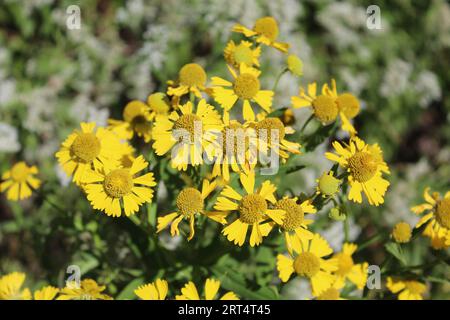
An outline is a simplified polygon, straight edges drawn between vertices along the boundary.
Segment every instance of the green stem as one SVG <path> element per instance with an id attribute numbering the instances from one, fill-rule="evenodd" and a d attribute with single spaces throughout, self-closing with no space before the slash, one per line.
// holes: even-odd
<path id="1" fill-rule="evenodd" d="M 281 80 L 282 75 L 286 73 L 289 70 L 286 68 L 284 68 L 278 75 L 273 86 L 272 92 L 273 91 L 275 92 L 277 88 L 280 78 Z"/>
<path id="2" fill-rule="evenodd" d="M 306 121 L 301 128 L 299 132 L 302 133 L 303 133 L 304 130 L 314 117 L 312 113 Z"/>

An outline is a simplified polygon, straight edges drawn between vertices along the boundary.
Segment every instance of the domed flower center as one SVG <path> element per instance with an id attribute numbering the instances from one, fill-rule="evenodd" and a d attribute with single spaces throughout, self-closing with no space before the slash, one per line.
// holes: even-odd
<path id="1" fill-rule="evenodd" d="M 350 119 L 354 118 L 359 113 L 360 109 L 360 105 L 358 100 L 356 97 L 349 93 L 346 93 L 339 95 L 336 100 L 337 105 L 340 111 L 341 111 Z"/>
<path id="2" fill-rule="evenodd" d="M 444 198 L 437 203 L 435 217 L 438 223 L 445 228 L 450 229 L 450 198 Z"/>
<path id="3" fill-rule="evenodd" d="M 332 97 L 324 95 L 319 95 L 313 100 L 312 104 L 314 116 L 320 121 L 325 124 L 328 124 L 332 122 L 337 118 L 338 112 L 338 108 L 335 101 Z"/>
<path id="4" fill-rule="evenodd" d="M 248 73 L 243 73 L 236 78 L 234 84 L 234 91 L 240 98 L 245 99 L 252 99 L 258 92 L 260 88 L 260 83 L 258 79 L 253 75 Z"/>
<path id="5" fill-rule="evenodd" d="M 247 139 L 244 127 L 239 123 L 231 123 L 222 130 L 223 146 L 222 144 L 224 154 L 237 155 L 238 151 L 241 152 L 245 152 L 247 143 Z M 244 144 L 241 147 L 240 144 Z M 229 147 L 229 152 L 228 150 Z"/>
<path id="6" fill-rule="evenodd" d="M 11 178 L 16 182 L 25 182 L 27 179 L 30 173 L 30 168 L 23 162 L 19 162 L 12 167 L 11 172 Z"/>
<path id="7" fill-rule="evenodd" d="M 236 63 L 236 64 L 241 65 L 239 64 L 244 63 L 250 66 L 252 65 L 253 59 L 252 50 L 247 46 L 241 43 L 235 48 L 233 56 Z"/>
<path id="8" fill-rule="evenodd" d="M 324 173 L 319 179 L 318 186 L 320 193 L 325 194 L 323 195 L 329 196 L 334 194 L 338 191 L 340 184 L 340 180 L 336 178 L 331 174 Z"/>
<path id="9" fill-rule="evenodd" d="M 285 210 L 286 214 L 283 223 L 283 228 L 287 231 L 292 231 L 300 227 L 304 220 L 304 213 L 300 205 L 298 205 L 294 199 L 282 199 L 277 202 L 276 207 L 278 209 Z"/>
<path id="10" fill-rule="evenodd" d="M 125 107 L 123 111 L 123 118 L 126 122 L 131 123 L 135 121 L 139 121 L 138 118 L 143 119 L 140 121 L 145 121 L 145 114 L 147 110 L 148 112 L 148 106 L 142 102 L 140 101 L 136 101 L 136 100 L 128 103 Z"/>
<path id="11" fill-rule="evenodd" d="M 409 224 L 405 222 L 398 222 L 394 227 L 392 233 L 392 235 L 395 241 L 399 243 L 408 243 L 411 237 L 411 228 Z"/>
<path id="12" fill-rule="evenodd" d="M 169 106 L 166 100 L 165 99 L 165 95 L 162 93 L 158 92 L 149 96 L 147 100 L 149 106 L 151 110 L 152 110 L 158 114 L 167 114 L 169 111 Z"/>
<path id="13" fill-rule="evenodd" d="M 357 151 L 353 156 L 348 159 L 348 165 L 350 169 L 351 173 L 355 180 L 362 183 L 368 181 L 374 176 L 377 171 L 378 166 L 376 161 L 374 157 L 370 153 L 363 151 Z"/>
<path id="14" fill-rule="evenodd" d="M 336 274 L 343 276 L 348 274 L 351 270 L 354 265 L 353 259 L 350 255 L 342 253 L 339 253 L 335 255 L 335 259 L 336 257 L 338 261 L 338 269 L 336 272 Z"/>
<path id="15" fill-rule="evenodd" d="M 203 68 L 199 65 L 194 63 L 184 65 L 180 70 L 179 73 L 179 80 L 182 85 L 191 86 L 203 86 L 206 82 L 207 77 L 206 73 Z"/>
<path id="16" fill-rule="evenodd" d="M 182 190 L 178 195 L 176 199 L 176 205 L 180 213 L 186 217 L 192 216 L 193 215 L 202 212 L 204 207 L 204 201 L 201 194 L 198 190 L 194 188 L 189 187 Z"/>
<path id="17" fill-rule="evenodd" d="M 252 224 L 258 222 L 263 215 L 268 209 L 266 200 L 261 196 L 257 194 L 250 194 L 243 197 L 240 204 L 239 208 L 240 214 L 240 220 L 245 223 Z"/>
<path id="18" fill-rule="evenodd" d="M 426 289 L 426 286 L 423 284 L 419 282 L 415 281 L 406 281 L 405 285 L 407 290 L 414 294 L 419 294 L 419 295 L 424 293 Z"/>
<path id="19" fill-rule="evenodd" d="M 111 197 L 116 198 L 120 198 L 130 193 L 134 185 L 133 178 L 130 173 L 128 169 L 116 169 L 107 174 L 104 180 L 104 189 L 107 194 Z"/>
<path id="20" fill-rule="evenodd" d="M 255 32 L 264 36 L 273 41 L 278 37 L 279 29 L 278 31 L 278 26 L 276 20 L 272 17 L 264 17 L 257 20 L 253 29 Z"/>
<path id="21" fill-rule="evenodd" d="M 326 290 L 321 294 L 317 297 L 317 300 L 339 300 L 340 296 L 340 295 L 339 291 L 335 288 L 332 287 Z"/>
<path id="22" fill-rule="evenodd" d="M 193 138 L 195 133 L 195 129 L 200 130 L 202 129 L 201 120 L 197 115 L 191 114 L 184 114 L 175 122 L 174 127 L 175 130 L 180 130 L 182 129 L 188 132 L 191 139 Z M 200 133 L 202 132 L 198 132 L 198 134 Z"/>
<path id="23" fill-rule="evenodd" d="M 267 142 L 270 144 L 272 140 L 272 135 L 274 135 L 274 137 L 278 136 L 278 140 L 279 142 L 284 139 L 285 135 L 285 129 L 284 125 L 280 119 L 278 118 L 270 117 L 262 120 L 258 122 L 256 127 L 257 131 L 258 137 L 264 136 L 264 134 L 267 138 Z"/>
<path id="24" fill-rule="evenodd" d="M 95 135 L 94 133 L 80 133 L 73 142 L 71 146 L 71 152 L 80 160 L 88 163 L 94 160 L 98 156 L 100 152 L 101 146 L 99 139 Z"/>
<path id="25" fill-rule="evenodd" d="M 311 278 L 320 270 L 320 261 L 318 257 L 312 253 L 310 252 L 303 252 L 298 255 L 294 262 L 294 269 L 297 274 L 304 277 Z"/>

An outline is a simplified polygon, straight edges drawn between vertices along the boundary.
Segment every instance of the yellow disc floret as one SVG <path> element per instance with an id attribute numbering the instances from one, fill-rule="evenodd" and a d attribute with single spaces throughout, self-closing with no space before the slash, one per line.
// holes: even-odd
<path id="1" fill-rule="evenodd" d="M 201 194 L 198 190 L 194 188 L 189 187 L 182 190 L 178 195 L 176 201 L 176 205 L 181 214 L 182 214 L 186 217 L 202 212 L 204 207 L 204 201 Z"/>
<path id="2" fill-rule="evenodd" d="M 352 156 L 348 160 L 348 167 L 350 168 L 350 172 L 356 181 L 361 182 L 361 183 L 366 182 L 372 178 L 376 174 L 378 166 L 375 158 L 370 153 L 363 151 L 358 151 Z"/>
<path id="3" fill-rule="evenodd" d="M 233 54 L 233 58 L 235 62 L 238 66 L 242 63 L 244 63 L 250 67 L 253 63 L 253 56 L 252 51 L 249 47 L 242 43 L 237 46 L 236 46 Z"/>
<path id="4" fill-rule="evenodd" d="M 234 87 L 234 91 L 240 98 L 245 99 L 252 99 L 257 94 L 260 89 L 260 83 L 257 77 L 249 73 L 244 73 L 240 75 L 235 79 L 233 89 Z"/>
<path id="5" fill-rule="evenodd" d="M 317 300 L 339 300 L 340 296 L 340 295 L 339 291 L 335 288 L 334 287 L 330 287 L 330 288 L 326 290 L 321 294 L 317 297 Z"/>
<path id="6" fill-rule="evenodd" d="M 313 100 L 312 104 L 314 116 L 320 121 L 325 124 L 328 124 L 332 122 L 337 118 L 338 112 L 338 108 L 336 104 L 335 99 L 329 96 L 323 95 L 319 95 Z"/>
<path id="7" fill-rule="evenodd" d="M 410 241 L 411 237 L 411 232 L 412 232 L 411 228 L 409 224 L 405 222 L 398 222 L 394 227 L 392 231 L 392 236 L 397 243 L 406 243 Z"/>
<path id="8" fill-rule="evenodd" d="M 201 130 L 201 119 L 197 115 L 191 114 L 184 114 L 175 122 L 174 127 L 175 130 L 179 130 L 183 129 L 190 133 L 190 137 L 194 137 L 196 127 Z"/>
<path id="9" fill-rule="evenodd" d="M 359 113 L 360 109 L 360 105 L 358 100 L 356 97 L 349 93 L 346 93 L 339 95 L 336 100 L 337 105 L 340 111 L 342 111 L 345 115 L 346 116 L 351 119 L 355 117 Z"/>
<path id="10" fill-rule="evenodd" d="M 152 94 L 148 97 L 147 102 L 151 110 L 157 113 L 158 114 L 167 114 L 169 110 L 169 106 L 166 100 L 166 96 L 162 93 L 161 92 L 157 92 L 157 93 Z"/>
<path id="11" fill-rule="evenodd" d="M 278 31 L 278 26 L 276 20 L 272 17 L 264 17 L 257 20 L 253 29 L 256 33 L 260 34 L 273 41 L 278 37 L 279 29 Z"/>
<path id="12" fill-rule="evenodd" d="M 285 210 L 286 214 L 283 223 L 282 227 L 287 231 L 292 231 L 300 227 L 304 220 L 304 213 L 300 205 L 298 205 L 294 199 L 285 198 L 278 201 L 276 205 L 277 209 Z"/>
<path id="13" fill-rule="evenodd" d="M 19 162 L 12 167 L 11 172 L 11 178 L 16 182 L 24 182 L 26 181 L 28 177 L 30 172 L 30 168 L 24 163 L 26 162 Z"/>
<path id="14" fill-rule="evenodd" d="M 350 255 L 342 253 L 337 253 L 339 254 L 334 255 L 338 262 L 338 269 L 336 272 L 337 275 L 345 276 L 346 275 L 350 272 L 354 265 L 353 259 Z"/>
<path id="15" fill-rule="evenodd" d="M 296 273 L 300 276 L 305 276 L 303 277 L 311 278 L 319 272 L 320 268 L 320 261 L 318 257 L 312 253 L 310 252 L 301 252 L 296 258 L 294 262 L 294 269 Z"/>
<path id="16" fill-rule="evenodd" d="M 250 194 L 243 197 L 239 206 L 240 218 L 241 221 L 248 224 L 252 224 L 258 222 L 266 211 L 268 209 L 266 200 L 258 194 Z"/>
<path id="17" fill-rule="evenodd" d="M 203 68 L 199 65 L 194 63 L 184 65 L 180 70 L 179 73 L 179 80 L 182 85 L 191 86 L 203 86 L 206 82 L 207 77 L 206 73 Z"/>
<path id="18" fill-rule="evenodd" d="M 73 142 L 70 149 L 71 149 L 72 154 L 76 156 L 80 160 L 86 162 L 90 162 L 96 158 L 100 154 L 101 144 L 98 138 L 92 133 L 79 133 Z"/>
<path id="19" fill-rule="evenodd" d="M 120 198 L 130 193 L 134 185 L 133 178 L 130 173 L 128 169 L 116 169 L 107 174 L 104 180 L 104 184 L 103 184 L 105 192 L 111 197 L 116 198 Z"/>
<path id="20" fill-rule="evenodd" d="M 284 125 L 280 119 L 278 118 L 270 117 L 262 120 L 258 122 L 256 126 L 258 137 L 260 137 L 260 135 L 264 135 L 263 130 L 265 130 L 265 132 L 267 139 L 267 143 L 271 143 L 272 134 L 276 136 L 278 133 L 278 141 L 280 141 L 284 139 L 285 135 L 285 129 Z"/>
<path id="21" fill-rule="evenodd" d="M 437 203 L 436 208 L 435 217 L 437 221 L 441 226 L 445 228 L 450 229 L 450 198 L 444 198 Z"/>
<path id="22" fill-rule="evenodd" d="M 340 184 L 340 180 L 334 177 L 332 174 L 328 173 L 324 173 L 319 179 L 318 184 L 319 192 L 323 194 L 323 195 L 330 196 L 336 193 L 339 189 Z"/>

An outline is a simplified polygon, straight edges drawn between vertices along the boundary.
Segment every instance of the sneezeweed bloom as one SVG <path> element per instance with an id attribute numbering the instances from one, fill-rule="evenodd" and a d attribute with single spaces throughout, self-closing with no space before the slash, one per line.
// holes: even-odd
<path id="1" fill-rule="evenodd" d="M 26 163 L 22 161 L 15 164 L 11 169 L 7 171 L 2 174 L 2 178 L 3 182 L 0 185 L 0 192 L 6 192 L 7 199 L 13 201 L 22 200 L 27 198 L 31 196 L 33 190 L 37 190 L 42 182 L 33 175 L 38 174 L 38 168 L 34 166 L 29 167 Z"/>
<path id="2" fill-rule="evenodd" d="M 424 230 L 424 234 L 432 235 L 436 238 L 445 238 L 445 245 L 450 245 L 450 191 L 447 191 L 442 198 L 438 192 L 433 192 L 430 196 L 430 189 L 428 186 L 424 192 L 423 196 L 426 202 L 422 204 L 412 207 L 411 210 L 418 215 L 425 213 L 417 223 L 416 228 L 426 225 Z"/>
<path id="3" fill-rule="evenodd" d="M 285 214 L 285 210 L 275 209 L 270 209 L 268 203 L 276 204 L 275 194 L 276 188 L 270 181 L 264 181 L 259 189 L 255 189 L 255 172 L 251 170 L 248 174 L 240 173 L 240 181 L 244 189 L 243 195 L 235 190 L 229 185 L 224 188 L 220 194 L 214 207 L 217 211 L 234 212 L 238 213 L 238 218 L 233 222 L 224 228 L 222 232 L 226 237 L 236 245 L 242 246 L 246 240 L 248 228 L 251 227 L 250 246 L 256 246 L 262 243 L 262 239 L 269 234 L 273 226 L 272 221 L 282 226 Z"/>
<path id="4" fill-rule="evenodd" d="M 170 110 L 170 105 L 168 100 L 165 94 L 160 92 L 156 92 L 148 96 L 147 101 L 147 103 L 149 107 L 149 115 L 151 120 L 154 120 L 157 116 L 161 116 L 168 115 Z"/>
<path id="5" fill-rule="evenodd" d="M 27 288 L 22 288 L 25 281 L 26 276 L 24 273 L 14 272 L 0 277 L 0 300 L 31 300 L 31 291 Z"/>
<path id="6" fill-rule="evenodd" d="M 321 194 L 323 198 L 324 197 L 330 197 L 337 193 L 339 190 L 342 181 L 334 176 L 334 172 L 332 171 L 328 171 L 330 172 L 324 172 L 320 178 L 316 180 L 317 184 L 316 190 L 316 194 Z"/>
<path id="7" fill-rule="evenodd" d="M 197 97 L 201 99 L 201 91 L 204 91 L 207 79 L 207 75 L 203 67 L 198 64 L 194 63 L 190 63 L 183 66 L 180 70 L 178 75 L 178 79 L 176 82 L 172 81 L 168 81 L 169 88 L 168 86 L 167 94 L 170 96 L 180 97 L 191 92 Z"/>
<path id="8" fill-rule="evenodd" d="M 176 300 L 215 300 L 220 287 L 221 282 L 210 278 L 206 280 L 204 288 L 204 299 L 201 299 L 197 289 L 195 285 L 192 281 L 188 282 L 181 290 L 181 295 L 176 295 Z M 219 300 L 240 300 L 235 293 L 230 291 L 221 296 Z"/>
<path id="9" fill-rule="evenodd" d="M 226 224 L 225 214 L 219 212 L 205 211 L 205 200 L 215 188 L 216 186 L 215 182 L 210 183 L 206 178 L 203 182 L 201 191 L 195 188 L 191 187 L 184 188 L 178 195 L 176 199 L 176 203 L 177 211 L 158 218 L 157 233 L 161 232 L 164 229 L 171 223 L 170 231 L 172 236 L 179 235 L 179 223 L 184 219 L 189 221 L 190 232 L 188 237 L 188 241 L 192 239 L 195 233 L 195 228 L 194 228 L 196 216 L 202 214 L 213 220 L 222 224 Z"/>
<path id="10" fill-rule="evenodd" d="M 236 24 L 231 31 L 244 34 L 247 37 L 256 37 L 255 42 L 264 44 L 275 48 L 285 53 L 288 52 L 289 44 L 281 42 L 276 41 L 278 37 L 279 31 L 277 21 L 272 17 L 268 16 L 256 20 L 255 24 L 253 29 L 249 29 L 239 24 Z"/>
<path id="11" fill-rule="evenodd" d="M 97 170 L 103 167 L 114 167 L 118 165 L 123 155 L 127 151 L 123 144 L 121 144 L 119 139 L 116 134 L 109 130 L 101 127 L 95 128 L 95 123 L 80 123 L 81 130 L 74 130 L 62 144 L 61 148 L 56 154 L 58 161 L 65 173 L 69 176 L 73 176 L 73 181 L 78 185 L 82 184 L 85 173 L 93 169 Z"/>
<path id="12" fill-rule="evenodd" d="M 151 283 L 143 285 L 138 287 L 134 292 L 140 299 L 145 300 L 165 300 L 167 295 L 168 289 L 168 284 L 166 280 L 157 279 L 157 280 Z"/>
<path id="13" fill-rule="evenodd" d="M 386 285 L 389 290 L 393 293 L 398 295 L 398 300 L 422 300 L 427 288 L 425 284 L 418 281 L 412 280 L 405 280 L 395 279 L 388 276 Z"/>
<path id="14" fill-rule="evenodd" d="M 411 238 L 412 232 L 411 228 L 409 224 L 405 222 L 398 222 L 394 227 L 391 234 L 392 238 L 398 243 L 405 243 L 409 242 Z"/>
<path id="15" fill-rule="evenodd" d="M 369 204 L 377 206 L 384 203 L 384 196 L 389 185 L 388 181 L 382 178 L 382 173 L 389 173 L 389 169 L 383 159 L 381 150 L 377 144 L 369 145 L 359 138 L 355 137 L 350 139 L 348 144 L 344 143 L 343 145 L 337 141 L 333 142 L 333 146 L 337 154 L 327 152 L 325 155 L 329 160 L 337 162 L 342 167 L 346 169 L 348 173 L 347 179 L 350 187 L 348 198 L 353 202 L 362 203 L 362 197 L 361 193 L 364 192 L 368 200 Z"/>
<path id="16" fill-rule="evenodd" d="M 247 66 L 243 63 L 241 63 L 238 74 L 229 65 L 228 68 L 233 78 L 232 82 L 219 77 L 212 77 L 212 90 L 214 98 L 224 109 L 225 112 L 229 112 L 239 99 L 243 101 L 243 116 L 244 120 L 255 121 L 255 115 L 250 102 L 256 102 L 262 109 L 268 113 L 271 113 L 272 100 L 274 92 L 269 90 L 260 90 L 260 83 L 258 78 L 261 72 L 258 70 Z"/>
<path id="17" fill-rule="evenodd" d="M 59 289 L 55 287 L 51 286 L 46 286 L 41 289 L 34 292 L 34 300 L 54 300 L 59 292 Z"/>
<path id="18" fill-rule="evenodd" d="M 344 243 L 342 251 L 334 255 L 333 258 L 337 260 L 337 269 L 335 273 L 336 278 L 335 287 L 341 288 L 345 285 L 345 281 L 348 280 L 356 286 L 359 290 L 363 289 L 367 282 L 368 264 L 367 262 L 355 264 L 353 259 L 353 255 L 357 249 L 357 245 L 352 243 Z"/>
<path id="19" fill-rule="evenodd" d="M 120 138 L 130 140 L 136 135 L 143 138 L 145 142 L 149 142 L 151 140 L 152 124 L 152 119 L 149 106 L 143 102 L 138 100 L 133 100 L 126 105 L 123 111 L 123 120 L 108 119 L 109 128 Z"/>
<path id="20" fill-rule="evenodd" d="M 314 234 L 313 239 L 307 239 L 301 238 L 301 244 L 298 248 L 294 246 L 293 248 L 296 254 L 292 257 L 279 254 L 277 257 L 277 269 L 279 273 L 279 277 L 282 282 L 287 282 L 293 273 L 294 273 L 309 280 L 312 290 L 313 295 L 316 296 L 320 295 L 334 283 L 336 277 L 331 273 L 337 269 L 337 259 L 325 259 L 325 257 L 330 255 L 334 252 L 325 239 L 318 234 Z"/>
<path id="21" fill-rule="evenodd" d="M 224 57 L 226 62 L 230 65 L 237 69 L 239 69 L 241 63 L 243 63 L 250 67 L 256 66 L 257 68 L 260 65 L 258 60 L 261 53 L 261 47 L 252 48 L 252 43 L 248 41 L 241 41 L 238 45 L 231 39 L 224 50 Z"/>
<path id="22" fill-rule="evenodd" d="M 85 182 L 84 189 L 90 202 L 94 209 L 100 210 L 109 216 L 119 217 L 124 213 L 127 217 L 137 212 L 142 204 L 151 202 L 153 195 L 153 188 L 156 184 L 155 180 L 151 172 L 136 177 L 139 172 L 147 168 L 148 164 L 142 156 L 138 156 L 133 162 L 130 168 L 117 167 L 113 168 L 104 167 L 98 171 L 91 171 L 85 175 Z"/>
<path id="23" fill-rule="evenodd" d="M 204 152 L 211 160 L 214 154 L 214 149 L 211 143 L 217 138 L 217 133 L 222 130 L 223 124 L 220 116 L 216 110 L 203 99 L 198 103 L 195 113 L 193 104 L 188 102 L 184 105 L 179 106 L 179 111 L 174 111 L 168 116 L 157 117 L 155 123 L 153 130 L 153 136 L 154 140 L 153 147 L 157 155 L 161 156 L 172 150 L 172 156 L 171 161 L 172 167 L 185 171 L 189 165 L 196 166 L 203 163 L 202 156 Z"/>
<path id="24" fill-rule="evenodd" d="M 286 60 L 286 64 L 289 71 L 294 75 L 300 77 L 303 75 L 303 63 L 301 59 L 295 55 L 293 54 L 292 54 L 288 56 Z"/>
<path id="25" fill-rule="evenodd" d="M 341 297 L 341 288 L 337 285 L 336 281 L 334 284 L 327 289 L 322 292 L 321 294 L 316 297 L 316 300 L 346 300 Z"/>
<path id="26" fill-rule="evenodd" d="M 56 300 L 112 300 L 112 297 L 102 293 L 106 287 L 98 285 L 96 281 L 91 279 L 85 279 L 81 281 L 79 287 L 75 281 L 66 283 L 66 287 L 60 290 L 60 294 Z"/>

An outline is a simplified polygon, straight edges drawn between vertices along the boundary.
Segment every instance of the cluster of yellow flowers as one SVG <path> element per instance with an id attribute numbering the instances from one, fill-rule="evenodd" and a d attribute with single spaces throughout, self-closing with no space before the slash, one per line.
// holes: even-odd
<path id="1" fill-rule="evenodd" d="M 185 220 L 189 227 L 188 241 L 195 237 L 195 218 L 202 215 L 224 226 L 222 233 L 230 241 L 241 247 L 248 241 L 251 247 L 260 245 L 274 228 L 284 234 L 287 255 L 277 255 L 277 267 L 281 281 L 286 282 L 293 273 L 310 281 L 313 295 L 319 299 L 338 299 L 347 280 L 360 289 L 365 287 L 368 262 L 354 263 L 352 256 L 358 248 L 355 244 L 345 243 L 341 252 L 335 254 L 325 239 L 320 235 L 309 230 L 314 220 L 306 219 L 304 215 L 318 212 L 313 202 L 318 196 L 332 200 L 339 193 L 348 191 L 347 200 L 362 204 L 364 194 L 369 204 L 377 206 L 383 203 L 389 183 L 383 176 L 390 173 L 379 144 L 368 144 L 361 139 L 350 121 L 360 113 L 360 102 L 350 93 L 339 93 L 334 79 L 317 93 L 317 83 L 308 84 L 307 89 L 300 88 L 299 95 L 291 98 L 292 108 L 310 107 L 312 114 L 306 123 L 314 118 L 326 126 L 340 120 L 341 128 L 350 135 L 348 142 L 333 141 L 334 152 L 327 152 L 324 157 L 336 163 L 333 170 L 324 173 L 317 181 L 317 188 L 308 199 L 276 195 L 277 188 L 270 179 L 263 180 L 258 170 L 267 166 L 260 157 L 275 154 L 283 163 L 294 154 L 300 154 L 303 146 L 286 138 L 295 131 L 280 118 L 271 116 L 274 90 L 262 90 L 259 78 L 261 74 L 259 58 L 264 45 L 274 47 L 287 55 L 289 44 L 278 41 L 278 25 L 273 17 L 265 17 L 257 20 L 252 30 L 239 24 L 233 27 L 234 32 L 243 34 L 246 39 L 239 42 L 230 41 L 223 52 L 230 78 L 213 76 L 208 83 L 208 76 L 203 67 L 195 63 L 186 64 L 181 68 L 176 81 L 169 81 L 167 93 L 159 92 L 151 94 L 146 102 L 132 101 L 125 106 L 122 120 L 109 120 L 108 128 L 97 127 L 95 123 L 81 123 L 80 127 L 66 138 L 56 156 L 62 168 L 83 191 L 93 208 L 114 217 L 135 215 L 143 204 L 152 201 L 156 181 L 148 163 L 130 143 L 136 139 L 141 139 L 152 147 L 157 156 L 169 158 L 171 167 L 182 172 L 202 165 L 210 170 L 200 185 L 190 184 L 180 191 L 175 200 L 176 208 L 170 213 L 157 217 L 157 233 L 169 227 L 172 236 L 180 235 L 180 223 Z M 429 210 L 417 226 L 427 223 L 424 234 L 431 238 L 434 247 L 450 246 L 450 192 L 441 200 L 438 195 L 429 196 L 426 190 L 425 197 L 427 204 L 412 208 L 417 214 Z M 6 190 L 9 199 L 16 200 L 28 197 L 41 183 L 34 177 L 39 171 L 20 162 L 2 176 L 1 192 Z M 159 280 L 137 290 L 136 294 L 142 298 L 166 298 L 167 282 Z M 303 67 L 301 60 L 291 53 L 286 59 L 286 67 L 293 75 L 301 76 Z M 411 231 L 400 225 L 394 229 L 393 236 L 398 242 L 408 242 Z M 205 286 L 206 299 L 216 295 L 220 282 L 208 279 Z M 188 283 L 178 298 L 199 298 L 194 284 Z M 397 292 L 405 288 L 390 278 L 389 286 Z M 212 210 L 207 204 L 215 191 L 219 193 Z M 239 179 L 241 188 L 233 188 L 230 184 L 234 176 Z M 292 109 L 288 108 L 285 114 L 292 116 Z M 236 295 L 229 293 L 223 297 L 230 298 Z"/>

